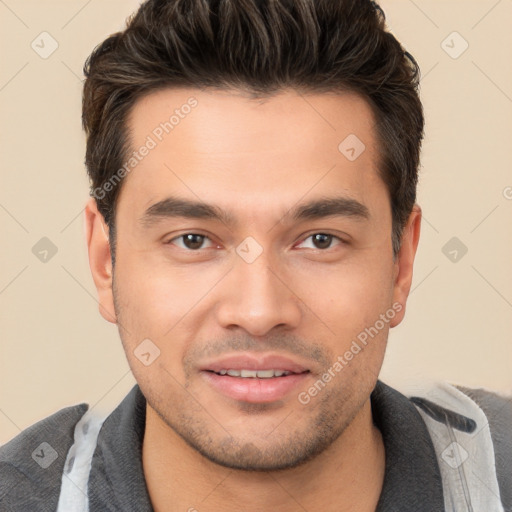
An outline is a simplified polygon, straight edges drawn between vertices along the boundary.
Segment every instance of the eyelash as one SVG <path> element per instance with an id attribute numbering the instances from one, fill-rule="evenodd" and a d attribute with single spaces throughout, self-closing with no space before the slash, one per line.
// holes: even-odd
<path id="1" fill-rule="evenodd" d="M 337 245 L 345 245 L 349 242 L 333 234 L 321 231 L 319 231 L 309 235 L 300 242 L 302 244 L 307 240 L 315 235 L 323 235 L 327 236 L 332 237 L 332 240 L 338 240 L 339 244 Z M 171 245 L 175 240 L 183 239 L 186 235 L 194 235 L 202 237 L 205 241 L 207 239 L 211 241 L 211 239 L 206 235 L 199 233 L 192 232 L 188 232 L 173 238 L 164 243 L 167 245 Z M 179 247 L 188 252 L 198 252 L 203 249 L 190 249 L 186 247 Z M 312 250 L 319 250 L 317 251 L 326 252 L 333 247 L 330 247 L 326 249 L 320 249 L 316 248 Z"/>

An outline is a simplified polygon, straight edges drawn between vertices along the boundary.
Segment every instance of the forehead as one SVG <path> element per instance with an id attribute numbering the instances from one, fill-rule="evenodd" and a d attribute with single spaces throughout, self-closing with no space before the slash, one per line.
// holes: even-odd
<path id="1" fill-rule="evenodd" d="M 347 135 L 353 134 L 371 144 L 374 140 L 368 140 L 368 135 L 373 136 L 374 117 L 368 102 L 356 93 L 346 93 L 302 94 L 293 90 L 285 90 L 270 97 L 252 99 L 239 90 L 205 90 L 182 88 L 161 90 L 144 96 L 135 102 L 128 119 L 134 146 L 149 134 L 160 142 L 172 133 L 173 138 L 181 142 L 186 138 L 188 152 L 213 154 L 232 151 L 234 147 L 238 150 L 281 151 L 291 148 L 296 152 L 305 152 L 321 145 L 339 142 Z M 284 132 L 279 129 L 286 127 Z"/>
<path id="2" fill-rule="evenodd" d="M 239 203 L 263 207 L 277 197 L 285 203 L 298 201 L 297 194 L 317 193 L 324 195 L 335 187 L 337 192 L 346 192 L 348 196 L 363 200 L 373 186 L 387 192 L 376 171 L 377 150 L 374 135 L 375 119 L 368 103 L 355 93 L 305 95 L 289 90 L 264 99 L 251 99 L 239 91 L 204 90 L 183 88 L 162 90 L 147 95 L 136 102 L 127 120 L 133 152 L 120 196 L 128 196 L 130 204 L 134 209 L 142 209 L 172 193 L 219 204 L 224 200 L 233 206 Z M 224 194 L 223 198 L 216 196 L 216 192 Z"/>

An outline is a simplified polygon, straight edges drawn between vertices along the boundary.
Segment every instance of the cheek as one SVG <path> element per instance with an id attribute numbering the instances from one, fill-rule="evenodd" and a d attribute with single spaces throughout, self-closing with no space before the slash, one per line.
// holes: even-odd
<path id="1" fill-rule="evenodd" d="M 368 259 L 358 261 L 354 260 L 335 266 L 327 267 L 322 271 L 315 274 L 309 273 L 305 270 L 300 281 L 304 282 L 302 296 L 307 297 L 306 303 L 322 317 L 340 327 L 353 325 L 358 322 L 373 322 L 388 309 L 393 296 L 392 275 L 393 269 L 391 260 L 387 262 L 374 258 L 374 262 Z"/>
<path id="2" fill-rule="evenodd" d="M 118 319 L 125 329 L 125 335 L 131 343 L 136 343 L 139 338 L 157 339 L 172 325 L 173 318 L 180 314 L 180 309 L 183 305 L 187 289 L 182 287 L 178 280 L 174 279 L 171 274 L 151 264 L 150 258 L 146 258 L 144 254 L 139 253 L 124 255 L 120 250 L 115 271 L 115 295 Z"/>
<path id="3" fill-rule="evenodd" d="M 171 314 L 184 303 L 188 295 L 193 295 L 194 290 L 192 273 L 173 268 L 156 260 L 151 252 L 140 251 L 125 255 L 120 252 L 116 266 L 116 273 L 119 277 L 118 291 L 125 305 L 131 308 L 138 308 L 138 313 L 146 312 L 153 320 L 164 311 Z"/>
<path id="4" fill-rule="evenodd" d="M 396 313 L 391 309 L 393 292 L 392 281 L 392 258 L 387 261 L 377 257 L 355 260 L 328 270 L 325 274 L 309 281 L 308 288 L 303 288 L 302 296 L 307 297 L 306 303 L 330 330 L 330 335 L 324 338 L 324 343 L 330 346 L 330 350 L 335 362 L 339 356 L 343 366 L 342 377 L 335 380 L 340 383 L 356 378 L 359 371 L 366 375 L 376 375 L 383 360 L 391 318 Z M 306 327 L 306 331 L 309 336 L 313 336 L 313 329 Z"/>
<path id="5" fill-rule="evenodd" d="M 117 315 L 119 324 L 119 332 L 129 365 L 136 380 L 143 386 L 147 386 L 151 389 L 159 385 L 171 386 L 175 379 L 182 381 L 182 372 L 180 368 L 181 352 L 185 349 L 180 342 L 184 337 L 182 320 L 190 309 L 194 293 L 189 286 L 185 286 L 176 273 L 157 268 L 135 255 L 120 259 L 116 267 L 116 290 L 115 294 Z"/>
<path id="6" fill-rule="evenodd" d="M 171 264 L 161 258 L 153 258 L 151 253 L 140 253 L 135 252 L 119 259 L 116 265 L 116 280 L 119 284 L 116 288 L 116 300 L 119 320 L 126 327 L 125 338 L 131 345 L 136 344 L 139 339 L 151 338 L 162 347 L 162 351 L 175 353 L 180 348 L 178 343 L 169 344 L 169 340 L 189 339 L 193 334 L 193 330 L 198 327 L 197 315 L 204 312 L 205 305 L 209 304 L 208 298 L 226 269 L 190 264 L 180 266 Z"/>

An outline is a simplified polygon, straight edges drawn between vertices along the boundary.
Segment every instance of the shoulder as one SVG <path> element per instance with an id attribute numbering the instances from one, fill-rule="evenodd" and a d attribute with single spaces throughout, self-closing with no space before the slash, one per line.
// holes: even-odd
<path id="1" fill-rule="evenodd" d="M 475 389 L 438 382 L 421 389 L 409 390 L 407 395 L 418 409 L 427 425 L 438 454 L 443 478 L 452 479 L 455 487 L 460 476 L 459 466 L 463 466 L 469 493 L 472 489 L 476 490 L 474 500 L 482 499 L 483 494 L 488 494 L 487 503 L 491 503 L 493 496 L 499 496 L 506 511 L 512 510 L 512 396 L 506 396 L 483 388 Z"/>
<path id="2" fill-rule="evenodd" d="M 485 419 L 490 428 L 500 440 L 507 440 L 512 443 L 512 394 L 507 396 L 487 389 L 481 388 L 476 389 L 458 385 L 454 385 L 443 382 L 430 382 L 426 384 L 416 384 L 401 390 L 414 404 L 433 418 L 443 422 L 447 421 L 446 414 L 448 414 L 448 421 L 457 423 L 457 415 L 471 419 L 476 421 L 478 416 Z M 465 427 L 471 429 L 470 424 Z"/>
<path id="3" fill-rule="evenodd" d="M 512 395 L 508 396 L 502 395 L 495 392 L 480 388 L 474 389 L 458 386 L 456 387 L 472 400 L 482 410 L 486 417 L 489 424 L 490 432 L 494 447 L 494 451 L 496 464 L 496 469 L 503 501 L 507 506 L 506 510 L 512 510 Z"/>
<path id="4" fill-rule="evenodd" d="M 25 510 L 37 511 L 56 510 L 58 501 L 63 471 L 67 454 L 74 441 L 74 428 L 77 423 L 87 411 L 89 406 L 84 403 L 65 408 L 38 422 L 23 431 L 7 443 L 0 447 L 0 508 L 5 507 L 13 512 Z"/>
<path id="5" fill-rule="evenodd" d="M 481 408 L 489 420 L 491 427 L 495 427 L 496 431 L 501 435 L 511 437 L 512 435 L 512 395 L 507 396 L 488 390 L 482 388 L 474 389 L 461 386 L 455 386 Z"/>

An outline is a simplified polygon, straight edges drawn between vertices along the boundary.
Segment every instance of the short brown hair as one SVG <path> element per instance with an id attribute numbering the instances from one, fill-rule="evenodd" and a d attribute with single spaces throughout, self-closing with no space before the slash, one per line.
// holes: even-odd
<path id="1" fill-rule="evenodd" d="M 146 0 L 128 22 L 125 30 L 112 35 L 96 47 L 85 63 L 82 120 L 87 139 L 85 162 L 91 182 L 91 192 L 109 228 L 112 258 L 115 262 L 115 211 L 117 198 L 122 185 L 102 188 L 122 166 L 131 148 L 126 122 L 134 103 L 142 96 L 163 88 L 184 87 L 245 90 L 254 98 L 268 97 L 286 88 L 312 93 L 352 91 L 359 94 L 369 102 L 376 119 L 376 133 L 379 152 L 379 172 L 387 186 L 391 202 L 393 225 L 391 236 L 394 255 L 399 251 L 402 231 L 415 202 L 421 144 L 424 126 L 423 108 L 418 94 L 419 68 L 415 60 L 386 29 L 384 13 L 377 3 L 367 0 Z"/>

